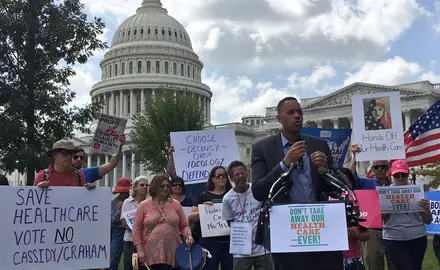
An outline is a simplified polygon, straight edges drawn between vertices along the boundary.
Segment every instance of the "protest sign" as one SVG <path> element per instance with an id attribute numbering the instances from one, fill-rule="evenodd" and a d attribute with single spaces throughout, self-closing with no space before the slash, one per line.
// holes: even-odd
<path id="1" fill-rule="evenodd" d="M 377 190 L 354 190 L 355 193 L 358 200 L 360 213 L 360 217 L 367 220 L 359 224 L 365 228 L 375 228 L 379 229 L 382 228 L 382 219 L 378 194 Z"/>
<path id="2" fill-rule="evenodd" d="M 236 255 L 252 255 L 252 251 L 253 235 L 253 228 L 252 223 L 238 222 L 232 222 L 230 229 L 230 253 Z"/>
<path id="3" fill-rule="evenodd" d="M 402 213 L 417 212 L 421 212 L 421 208 L 419 205 L 420 200 L 424 198 L 424 191 L 423 186 L 419 185 L 406 185 L 402 186 L 385 186 L 387 187 L 379 186 L 375 188 L 378 190 L 381 212 L 382 214 L 389 213 Z"/>
<path id="4" fill-rule="evenodd" d="M 352 96 L 353 133 L 354 134 L 353 143 L 359 145 L 361 152 L 356 155 L 357 161 L 365 161 L 376 160 L 379 155 L 382 160 L 405 159 L 401 107 L 400 96 L 400 92 L 386 92 L 377 94 L 358 95 Z"/>
<path id="5" fill-rule="evenodd" d="M 125 212 L 122 213 L 122 216 L 125 220 L 127 224 L 131 230 L 133 229 L 134 219 L 136 211 L 136 209 L 135 209 Z"/>
<path id="6" fill-rule="evenodd" d="M 272 206 L 270 216 L 270 228 L 271 250 L 272 253 L 307 252 L 332 251 L 337 251 L 348 250 L 348 238 L 345 207 L 345 203 L 341 202 L 328 202 L 317 204 L 289 204 Z"/>
<path id="7" fill-rule="evenodd" d="M 425 192 L 426 200 L 427 198 L 430 202 L 430 206 L 431 212 L 433 219 L 431 223 L 432 224 L 426 225 L 426 232 L 429 234 L 440 234 L 440 193 L 439 191 L 435 191 L 433 192 Z"/>
<path id="8" fill-rule="evenodd" d="M 210 237 L 221 236 L 230 234 L 230 229 L 226 221 L 222 220 L 222 210 L 223 206 L 222 203 L 216 203 L 211 206 L 204 204 L 198 205 L 199 214 L 200 222 L 202 237 Z"/>
<path id="9" fill-rule="evenodd" d="M 348 148 L 350 144 L 351 135 L 352 129 L 330 129 L 314 128 L 304 127 L 300 130 L 302 134 L 308 135 L 321 138 L 326 140 L 332 155 L 334 162 L 338 164 L 338 166 L 343 167 Z"/>
<path id="10" fill-rule="evenodd" d="M 0 245 L 2 246 L 0 254 L 0 270 L 28 269 L 39 270 L 83 269 L 109 268 L 110 252 L 110 209 L 111 193 L 109 188 L 101 188 L 93 190 L 88 190 L 83 187 L 51 187 L 47 189 L 43 189 L 36 187 L 0 187 L 0 196 L 6 203 L 0 204 L 0 211 L 2 215 L 2 230 L 0 230 Z"/>
<path id="11" fill-rule="evenodd" d="M 185 185 L 191 184 L 202 183 L 206 182 L 208 178 L 210 170 L 216 166 L 222 166 L 227 167 L 229 163 L 235 160 L 240 160 L 240 157 L 234 131 L 233 129 L 219 129 L 215 130 L 197 131 L 175 132 L 170 133 L 172 143 L 175 151 L 173 156 L 177 175 L 183 178 Z"/>
<path id="12" fill-rule="evenodd" d="M 104 154 L 116 155 L 120 146 L 119 137 L 124 134 L 125 128 L 127 123 L 126 119 L 108 115 L 101 114 L 97 127 L 95 131 L 94 136 L 91 142 L 91 147 Z"/>

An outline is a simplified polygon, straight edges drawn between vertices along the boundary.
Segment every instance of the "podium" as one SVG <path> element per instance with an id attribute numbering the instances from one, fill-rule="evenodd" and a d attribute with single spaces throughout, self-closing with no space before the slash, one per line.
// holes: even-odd
<path id="1" fill-rule="evenodd" d="M 346 203 L 343 200 L 311 203 L 293 204 L 273 204 L 269 211 L 269 217 L 262 211 L 259 222 L 259 229 L 257 236 L 263 246 L 272 253 L 289 253 L 312 252 L 342 251 L 349 249 L 347 227 Z"/>

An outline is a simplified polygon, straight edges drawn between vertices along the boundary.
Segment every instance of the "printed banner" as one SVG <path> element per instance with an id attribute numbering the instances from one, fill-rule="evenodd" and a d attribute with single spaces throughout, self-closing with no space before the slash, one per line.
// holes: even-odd
<path id="1" fill-rule="evenodd" d="M 2 215 L 2 228 L 0 232 L 0 243 L 1 247 L 0 258 L 0 270 L 28 269 L 39 270 L 82 269 L 96 269 L 109 267 L 110 253 L 110 219 L 111 213 L 110 209 L 111 193 L 110 188 L 98 188 L 94 190 L 88 190 L 83 187 L 53 187 L 46 189 L 35 187 L 17 187 L 0 187 L 0 196 L 6 203 L 0 204 L 0 211 Z"/>
<path id="2" fill-rule="evenodd" d="M 425 194 L 426 200 L 427 198 L 430 202 L 431 213 L 433 218 L 432 223 L 428 225 L 426 225 L 426 230 L 428 234 L 440 234 L 440 193 L 439 191 L 436 191 L 432 192 L 426 192 Z"/>
<path id="3" fill-rule="evenodd" d="M 119 140 L 119 136 L 123 135 L 126 127 L 127 121 L 126 119 L 108 115 L 101 114 L 94 136 L 91 142 L 91 147 L 104 154 L 109 154 L 113 156 L 117 154 L 120 144 Z"/>
<path id="4" fill-rule="evenodd" d="M 133 209 L 133 210 L 125 212 L 122 213 L 122 216 L 125 220 L 127 224 L 131 230 L 133 229 L 134 219 L 136 211 L 136 209 Z"/>
<path id="5" fill-rule="evenodd" d="M 382 219 L 378 194 L 377 190 L 354 190 L 355 193 L 358 200 L 360 211 L 361 217 L 367 220 L 359 224 L 366 228 L 371 228 L 382 229 Z"/>
<path id="6" fill-rule="evenodd" d="M 345 203 L 341 202 L 330 202 L 319 204 L 298 204 L 280 205 L 272 206 L 270 216 L 270 227 L 271 249 L 271 253 L 309 252 L 332 251 L 337 251 L 348 250 L 348 238 L 345 207 Z"/>
<path id="7" fill-rule="evenodd" d="M 216 166 L 222 166 L 227 167 L 229 163 L 235 160 L 240 160 L 240 156 L 235 136 L 234 129 L 218 129 L 216 130 L 196 131 L 174 132 L 170 133 L 171 142 L 175 149 L 174 156 L 174 161 L 177 174 L 182 177 L 186 185 L 206 182 L 209 176 L 211 169 Z"/>
<path id="8" fill-rule="evenodd" d="M 350 129 L 330 129 L 314 128 L 304 127 L 300 130 L 302 134 L 318 137 L 327 141 L 329 147 L 334 161 L 338 166 L 343 167 L 343 166 L 350 142 L 352 130 Z"/>
<path id="9" fill-rule="evenodd" d="M 204 204 L 198 205 L 200 222 L 201 228 L 202 237 L 210 237 L 221 236 L 230 234 L 230 229 L 226 221 L 222 220 L 222 213 L 223 203 L 216 203 L 211 206 Z"/>
<path id="10" fill-rule="evenodd" d="M 424 198 L 424 190 L 422 185 L 407 185 L 403 186 L 385 186 L 387 187 L 380 186 L 376 187 L 379 195 L 381 214 L 390 213 L 402 213 L 417 212 L 421 212 L 421 209 L 419 205 L 420 200 Z"/>
<path id="11" fill-rule="evenodd" d="M 403 131 L 401 107 L 400 96 L 400 92 L 384 92 L 375 94 L 359 95 L 352 96 L 352 109 L 353 121 L 354 143 L 360 145 L 361 152 L 356 155 L 357 161 L 365 161 L 376 160 L 378 156 L 383 160 L 406 159 L 404 148 Z"/>

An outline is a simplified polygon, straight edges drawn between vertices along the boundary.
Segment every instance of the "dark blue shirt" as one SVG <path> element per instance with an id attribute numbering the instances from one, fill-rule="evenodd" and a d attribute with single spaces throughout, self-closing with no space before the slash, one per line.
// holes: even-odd
<path id="1" fill-rule="evenodd" d="M 98 180 L 102 178 L 102 177 L 99 176 L 99 166 L 94 166 L 96 167 L 82 168 L 81 171 L 84 175 L 86 180 L 86 183 L 93 183 Z"/>
<path id="2" fill-rule="evenodd" d="M 376 190 L 376 187 L 379 186 L 390 186 L 392 183 L 391 179 L 384 185 L 382 185 L 378 179 L 374 178 L 363 178 L 358 176 L 357 171 L 354 175 L 355 181 L 357 181 L 358 186 L 360 190 Z"/>

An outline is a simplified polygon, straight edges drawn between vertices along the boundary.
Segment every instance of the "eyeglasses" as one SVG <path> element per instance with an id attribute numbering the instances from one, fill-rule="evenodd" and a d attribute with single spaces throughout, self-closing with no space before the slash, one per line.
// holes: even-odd
<path id="1" fill-rule="evenodd" d="M 218 174 L 220 175 L 215 175 L 215 178 L 220 179 L 226 178 L 226 174 Z"/>
<path id="2" fill-rule="evenodd" d="M 379 169 L 383 170 L 388 168 L 388 166 L 386 165 L 375 165 L 374 164 L 373 169 L 378 170 Z"/>
<path id="3" fill-rule="evenodd" d="M 395 178 L 407 178 L 409 174 L 403 173 L 397 173 L 392 176 Z"/>
<path id="4" fill-rule="evenodd" d="M 84 156 L 74 155 L 73 158 L 75 160 L 84 160 Z"/>
<path id="5" fill-rule="evenodd" d="M 179 183 L 175 183 L 177 184 L 172 184 L 172 187 L 183 187 L 183 185 Z"/>
<path id="6" fill-rule="evenodd" d="M 140 187 L 149 187 L 149 184 L 139 184 Z"/>
<path id="7" fill-rule="evenodd" d="M 161 184 L 160 187 L 162 189 L 171 189 L 171 186 L 168 184 Z"/>

